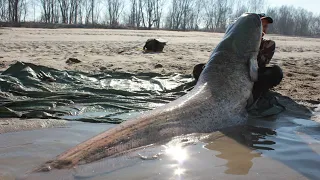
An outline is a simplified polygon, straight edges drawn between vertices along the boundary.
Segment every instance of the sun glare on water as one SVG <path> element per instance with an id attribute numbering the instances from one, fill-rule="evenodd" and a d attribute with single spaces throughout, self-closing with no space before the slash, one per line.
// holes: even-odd
<path id="1" fill-rule="evenodd" d="M 186 170 L 181 168 L 177 168 L 174 172 L 174 174 L 178 176 L 183 175 Z"/>
<path id="2" fill-rule="evenodd" d="M 173 174 L 175 177 L 182 178 L 182 175 L 185 175 L 186 171 L 186 169 L 182 168 L 183 164 L 188 158 L 188 154 L 186 149 L 181 146 L 183 145 L 179 144 L 176 144 L 172 145 L 164 146 L 165 148 L 165 154 L 177 162 L 174 166 L 173 170 Z"/>
<path id="3" fill-rule="evenodd" d="M 176 146 L 172 146 L 166 147 L 166 151 L 165 151 L 167 155 L 171 156 L 172 158 L 180 163 L 184 162 L 188 157 L 186 149 L 183 149 L 181 146 L 177 145 Z"/>

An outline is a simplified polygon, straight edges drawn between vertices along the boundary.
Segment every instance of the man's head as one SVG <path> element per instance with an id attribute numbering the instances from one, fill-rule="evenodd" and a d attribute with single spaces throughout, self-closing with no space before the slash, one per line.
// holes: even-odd
<path id="1" fill-rule="evenodd" d="M 273 23 L 273 19 L 270 17 L 266 16 L 263 14 L 259 14 L 260 18 L 262 23 L 263 33 L 267 33 L 268 27 L 268 25 Z"/>

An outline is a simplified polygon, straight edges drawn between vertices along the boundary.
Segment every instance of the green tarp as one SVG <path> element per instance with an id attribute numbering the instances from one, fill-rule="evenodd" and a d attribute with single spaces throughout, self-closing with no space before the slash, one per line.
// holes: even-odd
<path id="1" fill-rule="evenodd" d="M 140 112 L 152 109 L 165 104 L 183 95 L 194 86 L 195 83 L 191 75 L 172 74 L 164 75 L 153 73 L 140 73 L 136 74 L 116 72 L 105 72 L 98 74 L 90 74 L 81 72 L 69 71 L 62 71 L 55 69 L 28 63 L 17 62 L 0 74 L 0 118 L 8 117 L 31 118 L 57 118 L 90 122 L 100 122 L 119 123 L 138 114 Z"/>
<path id="2" fill-rule="evenodd" d="M 100 123 L 98 122 L 119 123 L 133 117 L 144 111 L 154 109 L 178 98 L 186 93 L 193 88 L 195 82 L 191 75 L 172 74 L 164 75 L 153 73 L 141 73 L 135 74 L 119 72 L 106 72 L 98 74 L 90 74 L 82 72 L 68 71 L 62 71 L 55 69 L 28 63 L 17 62 L 0 74 L 0 118 L 16 117 L 19 118 L 53 118 Z M 285 109 L 282 105 L 278 103 L 277 99 L 272 93 L 268 93 L 248 108 L 249 114 L 256 117 L 263 117 L 277 114 L 281 112 Z"/>

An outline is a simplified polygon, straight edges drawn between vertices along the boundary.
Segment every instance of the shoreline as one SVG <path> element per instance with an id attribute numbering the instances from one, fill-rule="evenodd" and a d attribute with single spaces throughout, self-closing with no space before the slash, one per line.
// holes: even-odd
<path id="1" fill-rule="evenodd" d="M 91 73 L 99 73 L 107 71 L 111 71 L 137 73 L 146 72 L 165 74 L 174 73 L 191 74 L 194 66 L 199 63 L 203 63 L 207 62 L 212 51 L 222 38 L 224 34 L 220 33 L 198 32 L 188 32 L 168 31 L 162 30 L 158 31 L 103 29 L 44 29 L 22 28 L 0 28 L 0 50 L 0 72 L 6 70 L 9 66 L 17 61 L 28 62 L 61 70 L 66 70 L 79 71 Z M 317 108 L 320 103 L 320 38 L 291 37 L 278 35 L 267 35 L 267 39 L 273 39 L 276 43 L 276 52 L 270 63 L 278 65 L 283 69 L 284 75 L 284 79 L 274 90 L 284 96 L 287 96 L 313 110 Z M 145 42 L 148 38 L 159 38 L 169 40 L 162 53 L 143 53 L 142 48 Z M 30 127 L 22 123 L 22 127 L 28 129 L 34 127 L 48 127 L 62 120 L 50 120 L 44 124 L 30 125 Z M 69 58 L 76 58 L 80 60 L 80 63 L 72 64 L 68 65 L 65 61 Z M 0 119 L 0 123 L 7 123 L 7 119 Z M 21 121 L 16 119 L 12 123 L 17 123 Z M 25 122 L 29 122 L 28 118 Z"/>
<path id="2" fill-rule="evenodd" d="M 9 118 L 1 118 L 0 121 L 0 134 L 8 133 L 12 132 L 27 131 L 39 129 L 49 128 L 56 127 L 65 127 L 69 122 L 65 120 L 49 119 L 39 119 L 33 118 L 35 119 L 29 119 Z"/>

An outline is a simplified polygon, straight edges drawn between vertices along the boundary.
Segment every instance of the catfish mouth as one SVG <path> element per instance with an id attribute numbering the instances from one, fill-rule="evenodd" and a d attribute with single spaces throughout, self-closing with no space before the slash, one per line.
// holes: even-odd
<path id="1" fill-rule="evenodd" d="M 228 34 L 234 31 L 236 31 L 237 26 L 242 26 L 238 24 L 254 24 L 255 26 L 255 28 L 257 28 L 261 27 L 261 20 L 259 16 L 260 15 L 258 15 L 254 13 L 246 13 L 244 14 L 238 18 L 235 22 L 230 25 L 225 34 L 227 35 Z M 248 21 L 250 22 L 245 22 Z"/>
<path id="2" fill-rule="evenodd" d="M 253 20 L 254 22 L 257 26 L 257 27 L 261 26 L 261 20 L 259 15 L 255 13 L 245 13 L 246 16 L 254 16 Z"/>
<path id="3" fill-rule="evenodd" d="M 241 16 L 228 28 L 226 32 L 225 39 L 229 39 L 232 43 L 233 48 L 237 54 L 239 56 L 244 57 L 248 57 L 255 56 L 258 54 L 259 50 L 262 33 L 262 26 L 260 16 L 254 13 L 246 13 Z M 249 42 L 248 41 L 254 43 L 252 44 L 247 47 L 245 42 Z M 249 29 L 249 31 L 246 31 L 245 27 Z M 239 40 L 239 38 L 241 39 L 243 40 Z"/>

